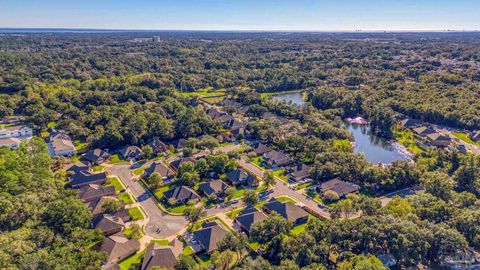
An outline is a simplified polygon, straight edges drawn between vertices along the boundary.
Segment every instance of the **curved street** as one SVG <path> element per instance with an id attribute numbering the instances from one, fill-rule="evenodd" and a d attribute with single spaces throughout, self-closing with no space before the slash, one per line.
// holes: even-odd
<path id="1" fill-rule="evenodd" d="M 130 172 L 131 164 L 116 164 L 114 165 L 109 165 L 106 171 L 112 176 L 118 176 L 125 186 L 128 192 L 135 197 L 135 199 L 141 206 L 147 215 L 146 220 L 146 224 L 144 228 L 146 235 L 147 235 L 153 238 L 167 238 L 178 234 L 186 227 L 187 223 L 185 217 L 170 215 L 164 212 L 157 206 L 151 193 L 146 191 L 139 182 L 134 179 Z"/>

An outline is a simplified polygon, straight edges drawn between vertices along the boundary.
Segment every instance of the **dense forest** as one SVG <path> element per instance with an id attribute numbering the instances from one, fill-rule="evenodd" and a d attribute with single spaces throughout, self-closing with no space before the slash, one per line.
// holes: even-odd
<path id="1" fill-rule="evenodd" d="M 236 269 L 386 269 L 375 256 L 390 253 L 402 268 L 435 264 L 459 252 L 480 248 L 480 168 L 478 156 L 432 148 L 414 157 L 414 162 L 399 161 L 385 167 L 370 164 L 360 155 L 355 155 L 349 142 L 351 135 L 341 126 L 341 118 L 366 115 L 376 133 L 392 139 L 392 128 L 400 114 L 429 122 L 472 130 L 480 128 L 480 33 L 407 33 L 389 34 L 347 33 L 341 34 L 289 33 L 125 32 L 107 33 L 50 33 L 6 34 L 0 36 L 0 116 L 23 115 L 41 132 L 52 126 L 65 131 L 76 141 L 84 142 L 91 147 L 115 148 L 129 144 L 144 145 L 155 139 L 171 142 L 177 139 L 219 134 L 223 127 L 208 117 L 196 93 L 219 90 L 228 97 L 249 106 L 246 115 L 258 118 L 248 122 L 247 129 L 253 138 L 266 142 L 273 148 L 288 152 L 293 158 L 311 166 L 314 180 L 320 182 L 337 177 L 362 185 L 362 195 L 349 196 L 331 207 L 332 220 L 311 220 L 301 235 L 290 235 L 288 225 L 273 217 L 254 230 L 253 239 L 266 247 L 262 255 L 254 258 L 247 256 L 237 265 Z M 102 255 L 87 248 L 102 238 L 96 231 L 86 229 L 92 216 L 71 190 L 64 189 L 65 174 L 50 172 L 52 162 L 42 141 L 35 139 L 16 151 L 0 149 L 1 198 L 0 217 L 0 268 L 39 269 L 97 269 L 102 260 Z M 308 103 L 301 107 L 264 98 L 264 94 L 288 90 L 304 90 Z M 406 198 L 396 197 L 384 207 L 371 196 L 414 186 L 422 187 L 420 192 Z M 258 117 L 266 111 L 300 123 L 292 130 L 279 131 L 278 126 Z M 221 252 L 226 256 L 237 248 L 227 243 Z M 187 262 L 180 262 L 177 269 L 192 269 Z M 359 212 L 363 214 L 355 219 L 344 218 Z M 157 34 L 161 40 L 151 39 Z"/>
<path id="2" fill-rule="evenodd" d="M 0 151 L 0 179 L 1 198 L 0 215 L 0 255 L 1 259 L 0 268 L 9 269 L 99 269 L 103 258 L 103 254 L 90 250 L 91 245 L 104 237 L 100 233 L 88 228 L 91 220 L 91 214 L 87 207 L 78 199 L 74 191 L 65 189 L 65 177 L 60 174 L 53 174 L 50 167 L 52 163 L 45 144 L 42 140 L 34 138 L 16 151 L 12 151 L 3 147 Z"/>

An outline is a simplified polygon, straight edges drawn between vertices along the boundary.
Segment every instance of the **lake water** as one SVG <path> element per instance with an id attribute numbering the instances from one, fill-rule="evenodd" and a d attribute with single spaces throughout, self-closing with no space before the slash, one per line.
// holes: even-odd
<path id="1" fill-rule="evenodd" d="M 272 99 L 276 100 L 289 102 L 290 100 L 293 104 L 298 105 L 300 106 L 306 103 L 305 102 L 303 99 L 303 93 L 301 92 L 296 92 L 294 93 L 289 93 L 274 95 L 271 96 Z"/>
<path id="2" fill-rule="evenodd" d="M 385 139 L 374 134 L 373 133 L 369 125 L 361 125 L 355 124 L 345 123 L 345 125 L 355 138 L 354 153 L 363 153 L 367 161 L 377 164 L 378 163 L 388 164 L 394 161 L 399 160 L 407 160 L 408 156 L 392 145 Z"/>

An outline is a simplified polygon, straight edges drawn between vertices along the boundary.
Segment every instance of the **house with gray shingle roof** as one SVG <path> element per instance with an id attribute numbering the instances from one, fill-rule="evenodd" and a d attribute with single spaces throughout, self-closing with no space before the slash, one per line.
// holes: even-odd
<path id="1" fill-rule="evenodd" d="M 106 260 L 108 263 L 117 262 L 122 260 L 139 251 L 140 249 L 140 244 L 138 240 L 134 238 L 130 239 L 126 238 L 121 232 L 108 237 L 104 240 L 98 250 L 106 254 Z"/>
<path id="2" fill-rule="evenodd" d="M 200 199 L 200 197 L 194 190 L 189 187 L 185 186 L 180 186 L 171 189 L 165 192 L 164 191 L 163 197 L 168 203 L 171 199 L 175 200 L 175 204 L 184 204 L 192 200 L 196 201 Z"/>
<path id="3" fill-rule="evenodd" d="M 250 235 L 250 231 L 253 225 L 266 219 L 267 219 L 267 216 L 262 212 L 260 210 L 253 206 L 249 206 L 240 212 L 234 221 L 235 224 L 240 227 L 240 229 L 248 235 Z"/>
<path id="4" fill-rule="evenodd" d="M 158 243 L 154 243 L 148 246 L 145 252 L 142 263 L 141 270 L 148 270 L 154 267 L 164 268 L 169 269 L 173 269 L 175 265 L 177 257 L 183 252 L 183 243 L 176 238 L 166 246 L 159 245 Z"/>
<path id="5" fill-rule="evenodd" d="M 273 198 L 262 207 L 268 213 L 276 212 L 292 223 L 295 226 L 307 222 L 308 218 L 308 213 L 304 210 L 290 201 L 282 202 L 279 201 Z"/>
<path id="6" fill-rule="evenodd" d="M 192 232 L 195 239 L 206 253 L 210 253 L 216 250 L 218 243 L 222 241 L 227 234 L 229 232 L 217 223 L 217 222 L 208 222 L 203 224 L 202 229 Z"/>

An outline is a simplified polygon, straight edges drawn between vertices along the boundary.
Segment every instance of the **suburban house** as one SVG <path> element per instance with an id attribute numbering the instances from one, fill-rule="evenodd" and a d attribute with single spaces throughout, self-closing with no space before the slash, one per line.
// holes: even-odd
<path id="1" fill-rule="evenodd" d="M 176 151 L 179 152 L 183 150 L 185 147 L 186 149 L 187 143 L 188 145 L 188 140 L 182 138 L 174 141 L 173 140 L 173 145 Z"/>
<path id="2" fill-rule="evenodd" d="M 195 158 L 191 157 L 184 157 L 186 158 L 177 159 L 171 162 L 170 165 L 172 167 L 177 171 L 178 171 L 181 165 L 186 162 L 190 162 L 194 164 L 198 161 Z"/>
<path id="3" fill-rule="evenodd" d="M 253 206 L 249 206 L 241 211 L 235 219 L 234 222 L 240 229 L 241 231 L 247 233 L 245 234 L 250 235 L 250 231 L 251 229 L 253 224 L 260 222 L 266 219 L 267 217 L 264 213 L 255 207 Z"/>
<path id="4" fill-rule="evenodd" d="M 217 138 L 221 143 L 232 142 L 234 142 L 236 139 L 235 134 L 234 134 L 230 132 L 222 132 Z"/>
<path id="5" fill-rule="evenodd" d="M 323 194 L 324 193 L 328 191 L 332 191 L 336 193 L 341 198 L 345 197 L 347 194 L 354 193 L 358 193 L 360 189 L 358 185 L 348 182 L 343 181 L 337 178 L 336 178 L 323 183 L 320 186 L 320 190 Z"/>
<path id="6" fill-rule="evenodd" d="M 110 158 L 110 154 L 107 152 L 101 149 L 96 148 L 96 149 L 91 150 L 82 155 L 83 158 L 93 164 L 99 165 L 102 163 L 106 162 Z"/>
<path id="7" fill-rule="evenodd" d="M 189 187 L 185 186 L 179 186 L 181 187 L 176 187 L 164 192 L 163 197 L 165 201 L 171 203 L 169 202 L 173 200 L 176 202 L 173 204 L 184 204 L 190 201 L 196 201 L 200 199 L 200 197 L 194 190 Z"/>
<path id="8" fill-rule="evenodd" d="M 51 156 L 70 156 L 76 154 L 77 152 L 73 143 L 69 136 L 64 133 L 57 133 L 54 135 L 50 136 L 48 145 L 49 151 Z"/>
<path id="9" fill-rule="evenodd" d="M 76 162 L 67 166 L 66 169 L 67 173 L 71 173 L 71 174 L 83 171 L 89 172 L 91 168 L 89 163 L 84 161 L 79 161 L 77 162 Z"/>
<path id="10" fill-rule="evenodd" d="M 104 205 L 108 200 L 115 199 L 114 197 L 101 197 L 99 198 L 91 201 L 87 203 L 86 204 L 88 208 L 91 212 L 93 217 L 95 217 L 103 213 L 104 213 L 104 208 L 103 210 Z"/>
<path id="11" fill-rule="evenodd" d="M 304 180 L 310 177 L 310 170 L 308 166 L 303 163 L 300 163 L 300 164 L 292 166 L 286 169 L 289 177 L 292 181 L 299 182 Z"/>
<path id="12" fill-rule="evenodd" d="M 284 202 L 280 202 L 274 198 L 271 198 L 263 207 L 264 211 L 268 213 L 276 212 L 292 223 L 295 226 L 307 222 L 308 218 L 308 213 L 304 210 L 290 201 Z"/>
<path id="13" fill-rule="evenodd" d="M 283 152 L 281 151 L 271 150 L 273 151 L 268 152 L 263 155 L 264 158 L 263 161 L 266 165 L 272 169 L 277 169 L 283 166 L 285 166 L 289 165 L 292 161 L 292 159 L 287 155 Z"/>
<path id="14" fill-rule="evenodd" d="M 13 126 L 5 127 L 0 129 L 0 139 L 17 138 L 23 139 L 25 138 L 29 138 L 33 136 L 33 131 L 31 127 L 23 125 L 19 125 L 17 126 Z"/>
<path id="15" fill-rule="evenodd" d="M 94 201 L 101 198 L 105 196 L 113 196 L 116 194 L 115 190 L 113 186 L 105 187 L 101 185 L 97 184 L 90 184 L 82 186 L 78 190 L 78 195 L 80 199 L 84 202 L 89 202 Z"/>
<path id="16" fill-rule="evenodd" d="M 202 228 L 198 230 L 193 232 L 194 239 L 198 242 L 202 249 L 204 251 L 209 254 L 217 249 L 218 243 L 222 241 L 227 234 L 229 232 L 217 223 L 218 222 L 212 221 L 214 222 L 206 222 L 202 224 Z"/>
<path id="17" fill-rule="evenodd" d="M 134 238 L 130 239 L 126 238 L 121 232 L 108 237 L 104 240 L 98 250 L 98 251 L 102 252 L 106 254 L 106 262 L 110 263 L 114 263 L 122 260 L 126 258 L 140 250 L 140 244 L 138 240 Z"/>
<path id="18" fill-rule="evenodd" d="M 440 134 L 435 132 L 427 135 L 427 139 L 431 145 L 441 147 L 446 147 L 450 145 L 451 141 L 452 141 L 450 137 L 446 136 Z"/>
<path id="19" fill-rule="evenodd" d="M 166 152 L 168 150 L 169 146 L 163 142 L 157 139 L 155 139 L 149 144 L 148 144 L 151 148 L 152 146 L 153 153 L 156 154 Z"/>
<path id="20" fill-rule="evenodd" d="M 69 185 L 73 188 L 79 188 L 86 185 L 93 184 L 105 184 L 107 181 L 107 176 L 105 172 L 98 173 L 96 174 L 92 174 L 86 171 L 76 171 L 75 174 L 69 177 Z"/>
<path id="21" fill-rule="evenodd" d="M 0 139 L 0 147 L 6 147 L 13 150 L 18 149 L 19 145 L 20 147 L 21 140 L 17 138 L 7 138 L 3 139 Z"/>
<path id="22" fill-rule="evenodd" d="M 157 161 L 155 162 L 154 162 L 146 169 L 144 173 L 144 177 L 148 177 L 152 174 L 155 173 L 159 173 L 161 177 L 162 177 L 164 181 L 167 180 L 173 179 L 175 175 L 175 172 L 171 169 L 170 169 L 168 165 L 165 164 L 161 161 Z"/>
<path id="23" fill-rule="evenodd" d="M 214 179 L 210 180 L 207 180 L 207 182 L 200 184 L 198 190 L 200 191 L 207 196 L 215 195 L 219 197 L 221 197 L 224 193 L 228 186 L 226 183 L 219 179 L 213 180 Z"/>
<path id="24" fill-rule="evenodd" d="M 433 128 L 425 126 L 419 126 L 421 127 L 414 128 L 413 131 L 414 132 L 419 135 L 421 136 L 425 136 L 429 134 L 436 133 L 436 132 Z"/>
<path id="25" fill-rule="evenodd" d="M 247 131 L 246 131 L 245 127 L 241 126 L 238 126 L 230 128 L 231 133 L 237 138 L 248 138 L 250 135 L 251 134 Z"/>
<path id="26" fill-rule="evenodd" d="M 119 150 L 120 155 L 124 158 L 127 159 L 138 159 L 142 158 L 143 154 L 143 152 L 139 147 L 135 146 L 127 146 L 120 149 Z"/>
<path id="27" fill-rule="evenodd" d="M 140 270 L 148 270 L 154 267 L 161 268 L 170 269 L 174 269 L 177 257 L 183 252 L 183 243 L 176 238 L 166 246 L 162 246 L 155 242 L 147 247 L 143 260 Z"/>
<path id="28" fill-rule="evenodd" d="M 237 168 L 236 170 L 228 172 L 226 175 L 226 179 L 233 185 L 237 186 L 238 185 L 246 185 L 250 186 L 255 187 L 259 185 L 259 183 L 258 178 L 241 168 Z"/>
<path id="29" fill-rule="evenodd" d="M 398 123 L 401 127 L 406 128 L 412 129 L 413 128 L 417 127 L 419 124 L 419 122 L 413 119 L 406 117 L 405 117 L 398 122 Z"/>
<path id="30" fill-rule="evenodd" d="M 468 136 L 471 140 L 476 142 L 480 140 L 480 130 L 475 130 L 477 131 L 473 131 L 468 134 Z"/>
<path id="31" fill-rule="evenodd" d="M 254 147 L 253 151 L 254 151 L 256 155 L 263 155 L 271 151 L 271 149 L 269 147 L 262 143 L 257 143 Z"/>
<path id="32" fill-rule="evenodd" d="M 93 219 L 91 226 L 92 228 L 100 230 L 103 234 L 107 235 L 111 235 L 116 233 L 121 232 L 124 226 L 125 225 L 123 220 L 119 217 L 105 214 L 102 214 Z"/>

